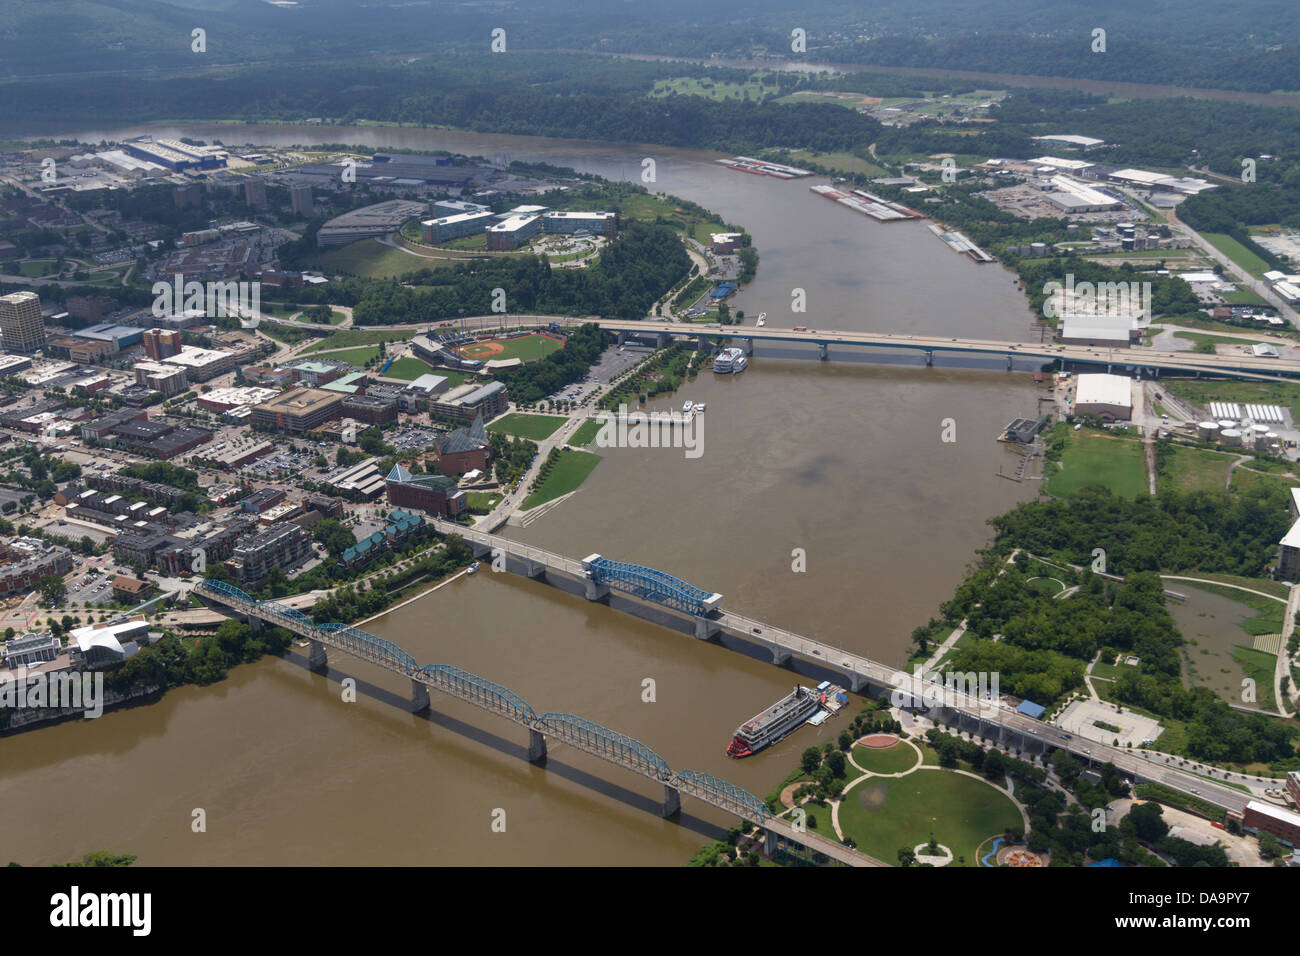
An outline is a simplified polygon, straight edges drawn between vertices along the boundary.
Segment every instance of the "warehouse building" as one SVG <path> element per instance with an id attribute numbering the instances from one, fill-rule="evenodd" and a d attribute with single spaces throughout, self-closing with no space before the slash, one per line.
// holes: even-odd
<path id="1" fill-rule="evenodd" d="M 1132 416 L 1132 380 L 1120 375 L 1095 373 L 1077 375 L 1077 384 L 1075 410 L 1077 414 L 1091 414 L 1108 421 L 1129 421 Z"/>

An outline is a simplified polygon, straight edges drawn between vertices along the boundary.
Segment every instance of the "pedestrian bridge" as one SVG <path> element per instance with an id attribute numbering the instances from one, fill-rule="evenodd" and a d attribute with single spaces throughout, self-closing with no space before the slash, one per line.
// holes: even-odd
<path id="1" fill-rule="evenodd" d="M 660 783 L 664 789 L 663 816 L 677 815 L 683 793 L 762 828 L 770 852 L 780 839 L 805 847 L 838 862 L 853 866 L 885 865 L 823 836 L 797 830 L 791 823 L 774 815 L 762 799 L 737 786 L 701 770 L 673 770 L 667 760 L 641 741 L 577 715 L 557 712 L 537 713 L 525 699 L 505 686 L 450 664 L 422 665 L 399 645 L 351 625 L 331 622 L 317 624 L 305 614 L 272 600 L 258 601 L 239 588 L 217 579 L 202 579 L 192 593 L 259 626 L 263 623 L 281 627 L 309 640 L 309 665 L 318 670 L 327 665 L 327 648 L 338 650 L 412 680 L 413 709 L 417 712 L 429 708 L 431 689 L 475 706 L 529 730 L 529 761 L 545 761 L 548 740 L 559 742 Z M 629 590 L 662 588 L 665 601 L 690 603 L 692 593 L 707 594 L 678 581 L 688 590 L 678 594 L 674 584 L 654 578 L 647 584 L 634 564 L 615 569 L 616 561 L 600 565 L 602 574 L 625 581 Z"/>

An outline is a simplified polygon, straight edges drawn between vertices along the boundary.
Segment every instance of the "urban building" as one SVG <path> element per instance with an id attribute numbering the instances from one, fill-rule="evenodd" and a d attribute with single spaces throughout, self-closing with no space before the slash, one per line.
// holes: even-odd
<path id="1" fill-rule="evenodd" d="M 312 557 L 311 536 L 302 528 L 290 523 L 280 523 L 240 538 L 226 563 L 232 575 L 244 586 L 258 587 L 263 583 L 274 568 L 288 570 Z"/>
<path id="2" fill-rule="evenodd" d="M 617 214 L 613 212 L 557 211 L 542 213 L 544 231 L 548 233 L 565 234 L 572 234 L 585 231 L 595 235 L 604 235 L 611 238 L 617 233 Z"/>
<path id="3" fill-rule="evenodd" d="M 252 422 L 284 434 L 301 435 L 334 418 L 339 417 L 343 400 L 343 395 L 312 388 L 297 388 L 283 393 L 272 399 L 253 408 Z"/>
<path id="4" fill-rule="evenodd" d="M 341 408 L 344 416 L 369 425 L 397 422 L 399 416 L 397 400 L 374 397 L 367 395 L 349 395 L 343 399 Z"/>
<path id="5" fill-rule="evenodd" d="M 73 569 L 73 559 L 68 549 L 35 537 L 15 537 L 6 542 L 0 542 L 0 597 L 34 591 L 39 580 L 50 575 L 63 576 Z"/>
<path id="6" fill-rule="evenodd" d="M 440 474 L 458 477 L 474 470 L 486 471 L 490 449 L 490 444 L 481 414 L 476 416 L 470 426 L 459 428 L 435 440 L 436 457 L 433 465 Z"/>
<path id="7" fill-rule="evenodd" d="M 33 633 L 29 632 L 0 645 L 0 655 L 7 667 L 12 668 L 54 661 L 62 651 L 61 642 L 48 633 Z"/>
<path id="8" fill-rule="evenodd" d="M 542 215 L 533 215 L 516 215 L 487 227 L 486 232 L 488 249 L 501 251 L 514 250 L 531 238 L 542 233 L 543 229 Z"/>
<path id="9" fill-rule="evenodd" d="M 182 349 L 182 337 L 180 331 L 157 328 L 144 331 L 141 335 L 141 341 L 149 358 L 156 360 L 162 360 L 179 354 Z"/>
<path id="10" fill-rule="evenodd" d="M 492 382 L 482 385 L 466 383 L 430 401 L 430 414 L 470 423 L 477 415 L 488 421 L 506 412 L 509 402 L 508 390 L 503 382 Z"/>
<path id="11" fill-rule="evenodd" d="M 465 493 L 458 488 L 456 480 L 446 475 L 436 474 L 415 475 L 399 463 L 394 466 L 385 480 L 388 501 L 395 507 L 410 508 L 446 517 L 455 517 L 465 510 L 467 501 Z"/>
<path id="12" fill-rule="evenodd" d="M 267 200 L 265 182 L 257 178 L 249 178 L 243 183 L 245 203 L 254 208 L 263 209 L 267 206 Z"/>
<path id="13" fill-rule="evenodd" d="M 116 575 L 113 580 L 111 586 L 115 597 L 119 600 L 129 602 L 140 602 L 145 600 L 154 589 L 154 585 L 148 581 L 126 575 Z"/>
<path id="14" fill-rule="evenodd" d="M 336 469 L 322 478 L 320 484 L 349 499 L 369 501 L 377 498 L 384 492 L 384 479 L 377 467 L 375 459 L 371 458 L 357 464 Z"/>
<path id="15" fill-rule="evenodd" d="M 28 290 L 0 296 L 0 341 L 6 351 L 28 354 L 38 351 L 45 345 L 46 331 L 38 295 Z"/>
<path id="16" fill-rule="evenodd" d="M 193 346 L 183 346 L 178 354 L 166 357 L 162 361 L 182 367 L 186 370 L 190 382 L 202 382 L 235 369 L 236 357 L 233 352 L 215 349 L 206 349 Z"/>
<path id="17" fill-rule="evenodd" d="M 160 362 L 142 361 L 135 364 L 133 368 L 137 384 L 161 393 L 166 397 L 172 397 L 185 391 L 188 385 L 187 371 L 183 368 Z"/>
<path id="18" fill-rule="evenodd" d="M 341 567 L 353 568 L 367 563 L 391 549 L 398 547 L 408 541 L 418 539 L 427 535 L 428 527 L 422 518 L 410 512 L 394 509 L 388 517 L 388 522 L 382 530 L 359 540 L 341 554 L 338 562 Z"/>
<path id="19" fill-rule="evenodd" d="M 243 512 L 259 515 L 284 502 L 287 496 L 284 489 L 268 487 L 252 492 L 240 501 L 240 508 Z"/>
<path id="20" fill-rule="evenodd" d="M 184 208 L 190 206 L 198 206 L 202 204 L 202 188 L 197 182 L 174 187 L 173 192 L 174 205 L 178 208 Z"/>
<path id="21" fill-rule="evenodd" d="M 313 212 L 312 192 L 310 186 L 304 185 L 290 186 L 290 199 L 292 212 L 306 219 L 312 218 Z"/>
<path id="22" fill-rule="evenodd" d="M 439 243 L 466 236 L 479 234 L 494 221 L 493 213 L 487 210 L 479 212 L 466 212 L 424 221 L 421 223 L 423 240 L 428 243 Z"/>
<path id="23" fill-rule="evenodd" d="M 1252 800 L 1247 803 L 1242 816 L 1243 826 L 1256 831 L 1265 831 L 1271 833 L 1283 842 L 1293 847 L 1300 846 L 1300 815 L 1295 812 L 1268 804 L 1261 801 Z"/>

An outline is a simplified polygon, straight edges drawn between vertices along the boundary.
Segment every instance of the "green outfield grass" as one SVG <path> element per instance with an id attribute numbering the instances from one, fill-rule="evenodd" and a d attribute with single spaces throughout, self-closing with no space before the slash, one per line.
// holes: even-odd
<path id="1" fill-rule="evenodd" d="M 933 838 L 954 853 L 953 867 L 961 857 L 967 866 L 977 866 L 976 850 L 984 840 L 1024 826 L 1021 815 L 1009 797 L 984 781 L 947 771 L 919 770 L 900 779 L 875 780 L 860 784 L 849 792 L 839 808 L 839 823 L 845 835 L 851 837 L 859 850 L 886 862 L 896 862 L 899 848 L 911 849 Z"/>
<path id="2" fill-rule="evenodd" d="M 567 419 L 563 416 L 556 416 L 520 413 L 510 413 L 493 422 L 489 427 L 489 431 L 540 441 L 550 437 Z"/>
<path id="3" fill-rule="evenodd" d="M 493 339 L 492 343 L 502 346 L 502 351 L 489 353 L 482 349 L 475 349 L 473 345 L 456 349 L 465 357 L 487 361 L 518 358 L 526 362 L 538 360 L 563 347 L 561 342 L 548 336 L 538 335 L 528 335 L 509 339 Z"/>
<path id="4" fill-rule="evenodd" d="M 1132 498 L 1147 492 L 1147 482 L 1143 449 L 1140 441 L 1132 438 L 1122 438 L 1090 430 L 1068 430 L 1067 445 L 1062 458 L 1063 469 L 1051 474 L 1047 482 L 1048 493 L 1062 498 L 1089 484 L 1102 484 L 1117 494 Z"/>
<path id="5" fill-rule="evenodd" d="M 419 359 L 407 356 L 394 360 L 383 374 L 384 376 L 409 381 L 416 379 L 422 375 L 432 373 L 447 376 L 448 370 L 433 370 L 425 363 Z M 461 383 L 460 381 L 449 383 L 449 388 Z"/>
<path id="6" fill-rule="evenodd" d="M 523 508 L 528 509 L 562 496 L 577 489 L 601 461 L 600 456 L 587 452 L 565 449 L 560 452 L 558 460 L 548 476 L 523 502 Z"/>

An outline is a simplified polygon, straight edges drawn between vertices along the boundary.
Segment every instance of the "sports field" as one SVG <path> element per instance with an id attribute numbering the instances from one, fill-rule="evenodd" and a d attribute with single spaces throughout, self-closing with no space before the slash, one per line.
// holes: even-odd
<path id="1" fill-rule="evenodd" d="M 463 357 L 482 361 L 503 360 L 518 358 L 526 362 L 538 360 L 562 347 L 562 340 L 548 335 L 530 334 L 530 335 L 506 339 L 484 340 L 456 347 L 455 351 Z"/>

